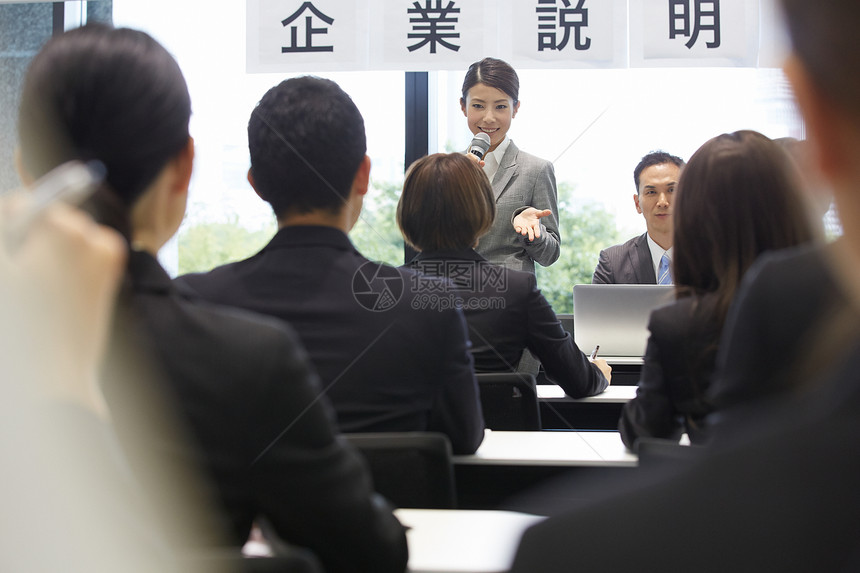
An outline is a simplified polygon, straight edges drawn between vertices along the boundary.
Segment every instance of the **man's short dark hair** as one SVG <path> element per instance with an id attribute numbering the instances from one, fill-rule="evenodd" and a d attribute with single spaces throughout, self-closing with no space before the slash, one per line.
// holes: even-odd
<path id="1" fill-rule="evenodd" d="M 663 151 L 652 151 L 644 156 L 634 170 L 634 182 L 636 189 L 638 195 L 639 191 L 639 182 L 642 171 L 651 166 L 669 163 L 676 165 L 680 170 L 685 164 L 684 160 L 679 157 L 675 156 Z"/>
<path id="2" fill-rule="evenodd" d="M 312 76 L 304 76 L 287 80 L 272 88 L 264 95 L 252 113 L 248 126 L 248 135 L 252 174 L 257 192 L 271 205 L 277 217 L 292 213 L 305 213 L 320 209 L 338 213 L 347 199 L 356 173 L 366 153 L 366 139 L 363 118 L 352 100 L 335 82 Z"/>

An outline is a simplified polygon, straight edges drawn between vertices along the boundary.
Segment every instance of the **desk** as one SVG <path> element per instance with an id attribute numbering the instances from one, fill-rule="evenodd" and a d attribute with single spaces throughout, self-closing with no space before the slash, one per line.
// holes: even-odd
<path id="1" fill-rule="evenodd" d="M 625 360 L 618 357 L 613 357 L 599 356 L 607 360 L 612 369 L 612 386 L 635 386 L 638 384 L 642 368 L 642 359 L 631 359 Z M 540 384 L 555 384 L 554 380 L 547 376 L 541 364 L 535 380 Z"/>
<path id="2" fill-rule="evenodd" d="M 539 431 L 535 432 L 514 432 L 485 430 L 485 438 L 475 454 L 453 456 L 454 463 L 458 465 L 548 466 L 636 467 L 638 458 L 624 447 L 618 432 Z"/>
<path id="3" fill-rule="evenodd" d="M 533 432 L 487 431 L 483 442 L 474 455 L 453 457 L 459 507 L 471 509 L 516 509 L 541 513 L 544 509 L 532 509 L 533 504 L 521 505 L 515 500 L 524 493 L 540 491 L 542 484 L 575 473 L 627 473 L 635 470 L 638 460 L 636 455 L 626 450 L 618 432 L 537 431 Z"/>
<path id="4" fill-rule="evenodd" d="M 580 403 L 608 404 L 610 403 L 623 404 L 631 400 L 636 396 L 637 386 L 609 386 L 606 391 L 598 395 L 577 399 L 567 396 L 564 391 L 560 386 L 553 384 L 543 384 L 537 386 L 537 395 L 540 400 L 552 401 L 556 400 Z"/>
<path id="5" fill-rule="evenodd" d="M 410 528 L 407 532 L 409 551 L 409 573 L 498 573 L 506 571 L 510 568 L 521 536 L 524 530 L 545 517 L 516 512 L 484 510 L 453 510 L 407 509 L 395 509 L 395 514 L 402 523 Z"/>
<path id="6" fill-rule="evenodd" d="M 566 396 L 561 388 L 554 384 L 542 384 L 537 386 L 537 391 L 543 429 L 590 430 L 617 430 L 620 416 L 624 404 L 636 396 L 637 386 L 612 384 L 604 393 L 592 397 L 577 399 Z"/>

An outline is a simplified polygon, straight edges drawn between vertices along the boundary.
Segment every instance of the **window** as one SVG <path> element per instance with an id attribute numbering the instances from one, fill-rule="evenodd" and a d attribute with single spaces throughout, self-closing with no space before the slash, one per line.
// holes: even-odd
<path id="1" fill-rule="evenodd" d="M 590 281 L 600 249 L 644 232 L 644 219 L 634 210 L 632 172 L 642 155 L 659 148 L 687 159 L 709 137 L 740 129 L 755 129 L 771 137 L 804 137 L 803 126 L 781 69 L 659 68 L 653 69 L 519 70 L 522 105 L 509 133 L 522 149 L 554 162 L 558 184 L 562 235 L 562 258 L 549 268 L 538 268 L 539 284 L 557 312 L 572 312 L 572 284 Z M 266 90 L 287 77 L 282 74 L 245 74 L 245 5 L 239 2 L 213 6 L 182 0 L 114 0 L 114 22 L 148 31 L 175 54 L 188 79 L 194 110 L 191 128 L 197 144 L 197 161 L 186 219 L 174 243 L 164 248 L 159 258 L 172 274 L 201 270 L 250 255 L 267 242 L 276 229 L 271 211 L 246 182 L 248 159 L 245 125 L 253 107 Z M 404 172 L 404 71 L 386 72 L 350 72 L 319 74 L 337 81 L 354 98 L 366 121 L 373 188 L 351 238 L 366 256 L 394 264 L 402 263 L 403 247 L 393 216 Z M 464 70 L 430 73 L 430 152 L 464 150 L 471 138 L 458 104 Z"/>
<path id="2" fill-rule="evenodd" d="M 6 191 L 20 187 L 20 181 L 14 167 L 14 152 L 17 141 L 17 112 L 23 78 L 30 61 L 40 48 L 51 37 L 53 26 L 53 4 L 48 2 L 21 4 L 0 4 L 0 68 L 3 72 L 0 76 L 0 191 Z"/>
<path id="3" fill-rule="evenodd" d="M 158 256 L 171 274 L 210 269 L 219 264 L 247 257 L 266 244 L 277 228 L 270 207 L 256 196 L 246 179 L 249 162 L 246 127 L 253 107 L 267 90 L 290 76 L 279 74 L 245 74 L 245 5 L 241 1 L 215 5 L 173 0 L 114 0 L 114 24 L 145 30 L 164 45 L 176 57 L 189 85 L 193 109 L 191 132 L 196 144 L 196 164 L 191 186 L 186 218 L 176 237 Z M 365 212 L 351 235 L 358 248 L 369 257 L 399 264 L 403 255 L 402 241 L 393 220 L 378 215 L 390 209 L 402 182 L 404 169 L 404 72 L 351 72 L 316 74 L 334 80 L 352 97 L 365 118 L 373 189 L 365 203 Z"/>
<path id="4" fill-rule="evenodd" d="M 642 156 L 653 150 L 662 149 L 687 160 L 703 142 L 719 134 L 742 129 L 755 129 L 772 138 L 789 136 L 803 138 L 803 126 L 782 71 L 777 69 L 659 68 L 651 69 L 583 70 L 519 70 L 521 106 L 508 134 L 520 148 L 554 163 L 559 190 L 559 211 L 562 242 L 561 258 L 552 266 L 537 269 L 539 285 L 558 313 L 572 311 L 572 284 L 590 282 L 601 249 L 645 232 L 644 218 L 635 211 L 632 197 L 635 192 L 632 173 Z M 472 136 L 458 104 L 465 70 L 436 74 L 437 123 L 431 151 L 465 150 Z"/>

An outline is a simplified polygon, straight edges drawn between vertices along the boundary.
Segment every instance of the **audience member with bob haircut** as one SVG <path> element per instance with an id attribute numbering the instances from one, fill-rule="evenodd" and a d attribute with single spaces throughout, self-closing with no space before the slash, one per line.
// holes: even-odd
<path id="1" fill-rule="evenodd" d="M 815 236 L 806 200 L 798 186 L 790 159 L 777 143 L 755 131 L 740 131 L 718 136 L 708 141 L 691 157 L 680 178 L 675 207 L 673 275 L 676 286 L 676 302 L 653 310 L 649 323 L 650 334 L 636 398 L 625 404 L 619 426 L 624 443 L 632 449 L 639 437 L 677 438 L 685 431 L 693 443 L 705 441 L 704 419 L 713 410 L 707 394 L 714 370 L 719 340 L 729 307 L 745 272 L 763 252 L 791 247 L 811 241 Z"/>
<path id="2" fill-rule="evenodd" d="M 166 49 L 144 32 L 91 24 L 52 38 L 34 58 L 25 79 L 19 118 L 21 171 L 26 182 L 69 160 L 98 160 L 106 167 L 106 182 L 89 206 L 99 221 L 109 222 L 124 234 L 130 248 L 125 289 L 117 310 L 123 314 L 112 334 L 114 340 L 125 338 L 128 330 L 139 331 L 140 349 L 152 357 L 151 370 L 160 377 L 139 380 L 133 375 L 138 363 L 112 364 L 103 386 L 108 408 L 122 444 L 141 443 L 162 465 L 149 465 L 130 455 L 133 469 L 149 495 L 163 501 L 174 485 L 156 469 L 189 463 L 200 469 L 210 487 L 195 492 L 220 509 L 218 529 L 199 543 L 245 544 L 255 520 L 265 518 L 284 541 L 313 550 L 327 571 L 403 572 L 407 562 L 405 532 L 385 502 L 374 493 L 368 469 L 358 453 L 336 435 L 331 409 L 296 335 L 285 324 L 250 313 L 191 300 L 180 293 L 156 258 L 158 251 L 175 233 L 184 217 L 195 149 L 189 133 L 191 102 L 183 73 Z M 141 409 L 141 397 L 158 389 L 164 396 L 163 404 L 176 408 L 180 427 L 187 429 L 188 440 L 164 432 L 157 411 Z M 182 525 L 181 510 L 162 516 L 167 538 Z"/>
<path id="3" fill-rule="evenodd" d="M 495 217 L 495 202 L 492 187 L 479 165 L 462 154 L 432 154 L 413 163 L 407 172 L 397 211 L 397 221 L 406 242 L 420 252 L 409 265 L 425 274 L 449 278 L 451 287 L 444 292 L 428 293 L 419 301 L 430 306 L 462 308 L 468 324 L 476 372 L 515 371 L 524 349 L 528 348 L 541 360 L 547 374 L 572 397 L 583 397 L 600 393 L 608 386 L 611 370 L 604 360 L 589 361 L 562 326 L 548 302 L 538 289 L 533 273 L 513 270 L 492 264 L 475 251 L 480 239 L 491 227 Z"/>

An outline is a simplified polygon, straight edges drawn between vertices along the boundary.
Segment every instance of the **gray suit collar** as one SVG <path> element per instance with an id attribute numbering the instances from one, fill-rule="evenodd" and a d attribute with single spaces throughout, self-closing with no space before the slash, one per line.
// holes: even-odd
<path id="1" fill-rule="evenodd" d="M 504 190 L 512 178 L 518 171 L 517 162 L 518 149 L 512 139 L 506 151 L 499 162 L 499 166 L 492 183 L 494 195 L 497 201 Z"/>

